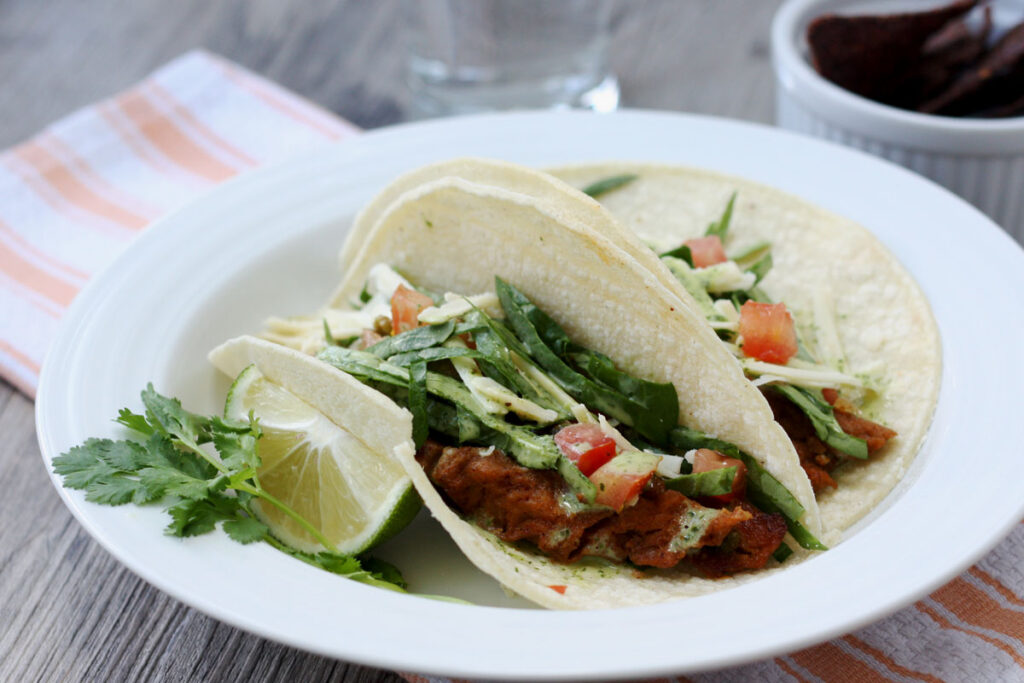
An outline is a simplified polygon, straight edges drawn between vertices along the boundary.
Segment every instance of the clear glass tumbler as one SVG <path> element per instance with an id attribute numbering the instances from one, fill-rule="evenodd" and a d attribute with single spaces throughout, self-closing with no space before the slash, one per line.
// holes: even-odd
<path id="1" fill-rule="evenodd" d="M 521 108 L 579 107 L 608 112 L 618 107 L 619 85 L 608 64 L 611 0 L 403 0 L 408 51 L 407 78 L 412 94 L 412 113 L 414 118 Z"/>

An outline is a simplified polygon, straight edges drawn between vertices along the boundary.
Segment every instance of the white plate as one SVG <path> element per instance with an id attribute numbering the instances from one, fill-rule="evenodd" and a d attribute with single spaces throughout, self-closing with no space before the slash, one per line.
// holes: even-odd
<path id="1" fill-rule="evenodd" d="M 536 165 L 612 159 L 673 162 L 713 168 L 770 184 L 857 220 L 872 229 L 915 275 L 932 303 L 943 337 L 945 365 L 936 421 L 912 471 L 883 507 L 837 548 L 764 581 L 685 601 L 612 611 L 559 613 L 512 607 L 493 581 L 473 570 L 425 514 L 382 553 L 398 561 L 416 590 L 468 596 L 489 606 L 462 606 L 395 594 L 340 579 L 260 545 L 243 547 L 218 534 L 183 541 L 162 536 L 165 516 L 156 508 L 94 506 L 55 482 L 66 503 L 89 532 L 123 563 L 158 588 L 227 623 L 306 650 L 377 666 L 455 676 L 500 679 L 641 677 L 722 667 L 801 647 L 839 635 L 890 613 L 953 577 L 996 543 L 1024 513 L 1024 482 L 1018 461 L 1024 433 L 1017 396 L 1024 382 L 1024 305 L 1024 253 L 994 224 L 958 198 L 905 170 L 857 152 L 760 126 L 677 114 L 629 112 L 612 115 L 525 113 L 442 120 L 374 132 L 308 157 L 238 178 L 149 229 L 115 264 L 88 286 L 69 311 L 44 367 L 37 402 L 38 436 L 47 465 L 52 457 L 91 436 L 118 436 L 111 420 L 121 406 L 139 407 L 138 393 L 149 381 L 195 410 L 219 411 L 226 384 L 205 361 L 206 351 L 227 337 L 255 330 L 269 313 L 307 312 L 323 302 L 337 280 L 335 256 L 354 212 L 398 173 L 435 160 L 473 153 Z"/>

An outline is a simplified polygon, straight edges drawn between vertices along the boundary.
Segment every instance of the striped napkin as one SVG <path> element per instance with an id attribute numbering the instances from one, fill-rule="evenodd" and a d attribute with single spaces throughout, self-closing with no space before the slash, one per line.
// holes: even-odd
<path id="1" fill-rule="evenodd" d="M 40 367 L 61 315 L 90 276 L 106 266 L 148 223 L 239 172 L 333 140 L 358 134 L 356 127 L 273 84 L 211 54 L 193 51 L 165 66 L 131 90 L 70 115 L 31 140 L 0 155 L 0 375 L 32 397 Z M 720 672 L 665 681 L 969 681 L 1024 680 L 1024 524 L 1019 524 L 1007 539 L 977 565 L 925 599 L 880 622 L 830 642 L 787 655 Z M 412 683 L 448 683 L 447 679 L 402 674 Z"/>
<path id="2" fill-rule="evenodd" d="M 280 87 L 211 54 L 199 51 L 183 55 L 128 91 L 74 113 L 48 127 L 36 137 L 0 155 L 0 376 L 33 397 L 41 364 L 62 314 L 87 279 L 108 264 L 153 220 L 240 172 L 358 132 L 357 128 Z"/>

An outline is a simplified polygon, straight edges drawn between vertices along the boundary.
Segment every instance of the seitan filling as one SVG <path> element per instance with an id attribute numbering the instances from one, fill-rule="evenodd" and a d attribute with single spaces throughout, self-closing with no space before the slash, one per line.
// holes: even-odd
<path id="1" fill-rule="evenodd" d="M 646 567 L 671 568 L 688 558 L 708 576 L 715 577 L 763 567 L 784 538 L 787 528 L 781 515 L 764 513 L 743 502 L 726 507 L 706 506 L 669 489 L 655 476 L 634 503 L 617 513 L 607 507 L 582 504 L 555 471 L 530 469 L 519 465 L 497 448 L 450 447 L 428 440 L 416 456 L 431 481 L 462 516 L 506 542 L 528 541 L 556 562 L 570 563 L 589 555 Z"/>

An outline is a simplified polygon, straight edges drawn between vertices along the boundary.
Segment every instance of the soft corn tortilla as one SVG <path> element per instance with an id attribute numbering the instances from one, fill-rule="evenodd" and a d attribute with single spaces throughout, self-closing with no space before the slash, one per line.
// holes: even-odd
<path id="1" fill-rule="evenodd" d="M 585 195 L 571 185 L 549 174 L 517 164 L 498 160 L 467 157 L 434 163 L 403 174 L 385 188 L 356 216 L 339 256 L 342 273 L 348 271 L 367 243 L 367 237 L 383 215 L 402 195 L 428 183 L 446 178 L 460 178 L 470 182 L 528 196 L 539 205 L 561 216 L 571 215 L 575 223 L 596 232 L 613 242 L 648 270 L 655 271 L 662 266 L 656 255 L 634 233 L 624 226 L 599 202 Z M 694 311 L 700 310 L 686 291 L 681 290 L 682 301 Z M 342 293 L 336 292 L 332 299 L 336 302 L 342 301 Z"/>
<path id="2" fill-rule="evenodd" d="M 340 307 L 356 299 L 373 264 L 386 263 L 429 290 L 470 294 L 493 290 L 495 275 L 506 279 L 559 322 L 576 342 L 610 356 L 623 371 L 655 381 L 673 383 L 680 398 L 680 422 L 732 442 L 755 457 L 798 498 L 807 510 L 801 521 L 815 533 L 821 533 L 813 494 L 784 431 L 773 420 L 769 407 L 707 325 L 650 270 L 638 266 L 636 258 L 579 219 L 581 203 L 568 192 L 560 202 L 538 201 L 526 194 L 446 176 L 399 193 L 369 229 L 331 304 Z M 641 580 L 634 569 L 586 562 L 566 566 L 520 550 L 467 523 L 446 506 L 416 462 L 410 433 L 406 424 L 396 426 L 397 454 L 430 510 L 474 564 L 516 592 L 546 607 L 579 609 L 642 604 L 709 592 L 758 578 L 774 570 L 713 581 L 679 571 L 647 572 Z M 549 586 L 567 586 L 563 595 Z"/>
<path id="3" fill-rule="evenodd" d="M 775 265 L 761 285 L 773 300 L 785 302 L 799 322 L 810 320 L 815 290 L 821 290 L 833 300 L 848 374 L 868 373 L 881 378 L 880 397 L 865 407 L 865 416 L 897 431 L 899 435 L 868 461 L 850 461 L 835 473 L 839 486 L 817 497 L 826 531 L 844 530 L 873 509 L 902 478 L 925 439 L 937 401 L 941 375 L 942 354 L 939 333 L 926 298 L 904 267 L 869 231 L 854 222 L 775 189 L 742 179 L 697 169 L 656 165 L 612 163 L 565 167 L 550 172 L 578 189 L 607 176 L 629 173 L 639 176 L 631 183 L 600 197 L 601 203 L 629 230 L 660 249 L 678 246 L 684 239 L 703 235 L 709 223 L 718 219 L 733 192 L 737 194 L 730 230 L 736 246 L 769 239 Z M 677 293 L 680 287 L 666 268 L 655 268 L 660 280 Z"/>
<path id="4" fill-rule="evenodd" d="M 244 335 L 225 342 L 208 353 L 208 360 L 219 370 L 229 377 L 234 378 L 250 365 L 254 364 L 263 376 L 317 409 L 335 424 L 355 436 L 374 453 L 389 454 L 399 442 L 395 437 L 396 433 L 412 432 L 412 415 L 379 392 L 365 391 L 366 387 L 352 376 L 302 352 L 252 336 Z M 338 396 L 359 395 L 358 401 L 338 400 Z M 382 467 L 390 471 L 390 465 L 386 463 Z"/>

